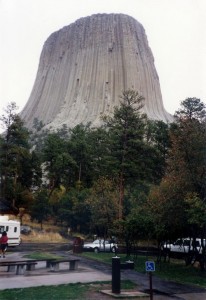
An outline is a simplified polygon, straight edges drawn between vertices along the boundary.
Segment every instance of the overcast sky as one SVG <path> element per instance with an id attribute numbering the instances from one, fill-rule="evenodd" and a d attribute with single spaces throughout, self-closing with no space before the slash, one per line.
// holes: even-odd
<path id="1" fill-rule="evenodd" d="M 75 21 L 80 18 L 99 13 L 122 13 L 130 15 L 140 22 L 145 29 L 147 37 L 155 59 L 155 65 L 159 76 L 164 105 L 167 111 L 173 114 L 179 107 L 181 101 L 189 97 L 197 97 L 206 103 L 206 0 L 201 0 L 0 0 L 0 116 L 10 101 L 16 102 L 20 110 L 24 107 L 30 95 L 34 82 L 43 45 L 50 34 Z"/>

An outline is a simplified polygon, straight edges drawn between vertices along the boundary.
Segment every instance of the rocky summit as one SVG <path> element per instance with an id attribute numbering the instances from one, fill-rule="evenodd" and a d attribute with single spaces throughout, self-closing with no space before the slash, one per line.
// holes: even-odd
<path id="1" fill-rule="evenodd" d="M 132 17 L 122 14 L 97 14 L 88 17 L 82 18 L 71 24 L 50 35 L 44 44 L 34 85 L 30 97 L 21 114 L 26 126 L 31 130 L 35 118 L 41 121 L 45 124 L 45 128 L 53 130 L 60 128 L 65 124 L 69 127 L 73 127 L 80 123 L 84 124 L 91 122 L 92 126 L 99 126 L 101 123 L 101 115 L 112 115 L 115 106 L 118 106 L 120 102 L 120 96 L 124 90 L 133 89 L 139 92 L 145 99 L 145 103 L 143 110 L 150 119 L 161 120 L 168 122 L 172 121 L 172 116 L 164 110 L 159 80 L 157 72 L 155 68 L 153 55 L 148 43 L 144 28 L 141 24 Z"/>

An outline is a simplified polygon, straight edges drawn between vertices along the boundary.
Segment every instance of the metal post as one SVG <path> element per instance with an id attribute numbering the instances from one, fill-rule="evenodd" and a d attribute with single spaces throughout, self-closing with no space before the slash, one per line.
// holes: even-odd
<path id="1" fill-rule="evenodd" d="M 152 272 L 149 272 L 149 276 L 150 288 L 150 300 L 153 300 L 153 293 L 152 280 Z"/>
<path id="2" fill-rule="evenodd" d="M 112 258 L 112 293 L 120 294 L 120 257 L 116 257 L 118 256 Z"/>

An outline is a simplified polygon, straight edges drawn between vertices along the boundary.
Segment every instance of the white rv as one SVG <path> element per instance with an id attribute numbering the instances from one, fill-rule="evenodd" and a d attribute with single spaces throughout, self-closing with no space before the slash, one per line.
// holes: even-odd
<path id="1" fill-rule="evenodd" d="M 9 220 L 8 216 L 0 216 L 0 237 L 5 230 L 7 232 L 8 240 L 8 246 L 16 246 L 20 244 L 20 223 L 19 221 Z"/>

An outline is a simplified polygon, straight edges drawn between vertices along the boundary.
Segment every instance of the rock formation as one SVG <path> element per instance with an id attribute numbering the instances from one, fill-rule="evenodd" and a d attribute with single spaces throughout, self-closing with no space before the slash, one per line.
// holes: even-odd
<path id="1" fill-rule="evenodd" d="M 132 89 L 137 90 L 145 99 L 145 104 L 143 111 L 152 119 L 162 120 L 167 122 L 172 120 L 172 116 L 166 112 L 163 105 L 158 75 L 155 68 L 153 55 L 149 47 L 145 31 L 142 25 L 130 16 L 119 14 L 99 14 L 88 17 L 79 19 L 74 23 L 61 29 L 50 36 L 45 43 L 41 54 L 37 76 L 29 99 L 21 114 L 27 127 L 31 129 L 35 118 L 44 123 L 47 128 L 56 129 L 62 127 L 63 123 L 69 127 L 73 127 L 77 124 L 91 122 L 93 126 L 100 126 L 100 116 L 113 113 L 114 106 L 119 106 L 120 96 L 123 90 Z"/>

